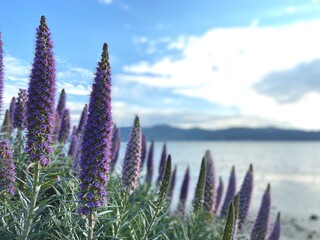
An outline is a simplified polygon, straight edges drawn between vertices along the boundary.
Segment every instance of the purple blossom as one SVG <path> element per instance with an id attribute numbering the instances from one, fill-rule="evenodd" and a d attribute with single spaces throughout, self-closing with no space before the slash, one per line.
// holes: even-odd
<path id="1" fill-rule="evenodd" d="M 83 131 L 87 120 L 88 114 L 88 106 L 86 103 L 85 105 L 82 112 L 79 122 L 77 134 L 79 136 Z"/>
<path id="2" fill-rule="evenodd" d="M 80 207 L 77 211 L 82 214 L 90 214 L 95 209 L 105 204 L 107 200 L 107 194 L 105 187 L 108 181 L 109 166 L 110 160 L 112 120 L 111 109 L 111 75 L 109 62 L 108 45 L 104 43 L 101 58 L 98 64 L 90 97 L 88 118 L 84 128 L 81 144 L 80 173 L 79 177 L 81 182 L 80 187 L 81 192 L 80 199 Z M 93 198 L 89 198 L 87 194 L 92 193 L 94 194 Z"/>
<path id="3" fill-rule="evenodd" d="M 76 126 L 73 126 L 71 136 L 77 136 L 77 132 L 78 130 Z"/>
<path id="4" fill-rule="evenodd" d="M 14 117 L 16 106 L 16 99 L 17 98 L 13 97 L 10 103 L 9 111 L 10 117 L 10 126 L 12 130 L 13 128 L 14 121 Z"/>
<path id="5" fill-rule="evenodd" d="M 205 182 L 204 201 L 204 209 L 207 213 L 208 212 L 212 213 L 214 209 L 215 191 L 215 169 L 213 160 L 211 154 L 209 150 L 207 150 L 204 157 L 206 166 L 206 178 Z"/>
<path id="6" fill-rule="evenodd" d="M 3 96 L 4 84 L 3 80 L 4 82 L 4 73 L 3 56 L 3 50 L 2 35 L 0 31 L 0 110 L 2 110 L 3 102 Z"/>
<path id="7" fill-rule="evenodd" d="M 111 162 L 110 167 L 111 171 L 113 171 L 117 161 L 119 153 L 120 147 L 120 131 L 114 123 L 114 125 L 112 131 L 112 140 L 111 157 Z"/>
<path id="8" fill-rule="evenodd" d="M 270 184 L 268 184 L 267 188 L 263 196 L 260 208 L 251 233 L 251 240 L 264 240 L 266 237 L 268 229 L 270 212 L 271 203 L 270 188 Z"/>
<path id="9" fill-rule="evenodd" d="M 227 215 L 229 203 L 234 199 L 236 191 L 236 181 L 235 168 L 236 167 L 232 166 L 232 169 L 230 174 L 228 186 L 224 201 L 221 209 L 220 216 L 223 217 Z"/>
<path id="10" fill-rule="evenodd" d="M 215 208 L 214 209 L 215 213 L 218 213 L 220 206 L 220 205 L 222 198 L 224 187 L 224 185 L 221 177 L 219 177 L 219 183 L 216 194 Z"/>
<path id="11" fill-rule="evenodd" d="M 25 129 L 26 125 L 26 118 L 27 92 L 25 89 L 19 89 L 18 97 L 17 99 L 15 111 L 14 116 L 14 127 L 17 128 L 21 130 Z"/>
<path id="12" fill-rule="evenodd" d="M 81 195 L 79 195 L 80 205 L 77 211 L 81 214 L 89 214 L 97 208 L 105 204 L 107 200 L 107 193 L 105 189 L 108 179 L 110 157 L 111 143 L 112 118 L 111 111 L 111 75 L 109 61 L 108 48 L 107 44 L 104 44 L 101 59 L 98 63 L 90 97 L 88 118 L 83 132 L 81 144 L 81 156 L 79 166 L 81 170 L 79 175 Z M 94 194 L 93 198 L 88 197 L 89 192 Z"/>
<path id="13" fill-rule="evenodd" d="M 141 132 L 139 120 L 138 116 L 136 116 L 134 122 L 129 139 L 126 149 L 123 165 L 122 174 L 122 186 L 125 191 L 132 191 L 136 188 L 139 174 L 140 170 L 141 152 Z"/>
<path id="14" fill-rule="evenodd" d="M 164 143 L 162 151 L 162 153 L 159 166 L 158 175 L 159 173 L 157 182 L 159 185 L 162 180 L 163 174 L 163 173 L 167 158 L 167 153 L 166 144 Z"/>
<path id="15" fill-rule="evenodd" d="M 181 189 L 180 194 L 180 198 L 178 206 L 178 210 L 184 217 L 185 213 L 186 203 L 188 192 L 190 178 L 189 167 L 188 167 L 185 173 Z"/>
<path id="16" fill-rule="evenodd" d="M 59 132 L 58 141 L 61 143 L 65 143 L 68 138 L 68 137 L 70 133 L 70 113 L 68 109 L 65 109 L 62 117 L 60 130 Z"/>
<path id="17" fill-rule="evenodd" d="M 273 228 L 269 237 L 268 236 L 268 240 L 279 240 L 280 238 L 281 231 L 280 216 L 280 211 L 277 215 Z"/>
<path id="18" fill-rule="evenodd" d="M 146 152 L 147 144 L 146 137 L 143 133 L 142 135 L 141 144 L 141 158 L 140 171 L 144 170 L 143 169 L 146 156 Z"/>
<path id="19" fill-rule="evenodd" d="M 64 113 L 66 102 L 66 96 L 65 89 L 62 89 L 61 93 L 60 94 L 58 103 L 57 107 L 57 111 L 59 115 L 60 118 L 62 118 Z"/>
<path id="20" fill-rule="evenodd" d="M 71 141 L 68 152 L 68 156 L 73 157 L 75 156 L 77 144 L 78 138 L 76 135 L 72 135 L 71 140 Z"/>
<path id="21" fill-rule="evenodd" d="M 176 165 L 171 175 L 170 185 L 169 188 L 168 193 L 168 197 L 171 201 L 173 194 L 173 190 L 175 185 L 176 177 L 177 166 Z"/>
<path id="22" fill-rule="evenodd" d="M 147 167 L 146 182 L 150 184 L 152 183 L 152 180 L 154 168 L 154 142 L 153 140 L 149 148 L 147 163 Z"/>
<path id="23" fill-rule="evenodd" d="M 252 196 L 253 188 L 253 167 L 254 166 L 250 165 L 249 169 L 246 174 L 243 181 L 242 185 L 240 189 L 239 196 L 239 228 L 240 230 L 247 216 L 249 209 Z"/>
<path id="24" fill-rule="evenodd" d="M 50 145 L 52 141 L 52 136 L 54 124 L 54 119 L 55 87 L 56 83 L 55 79 L 56 75 L 55 62 L 53 54 L 53 44 L 51 39 L 51 35 L 47 26 L 45 16 L 41 17 L 40 25 L 37 30 L 35 53 L 34 61 L 32 67 L 28 91 L 27 114 L 27 151 L 32 162 L 38 161 L 43 166 L 48 165 L 50 161 L 47 155 L 52 152 L 52 148 Z"/>
<path id="25" fill-rule="evenodd" d="M 0 143 L 0 191 L 3 191 L 8 194 L 13 195 L 15 194 L 15 184 L 14 186 L 15 181 L 16 171 L 15 166 L 13 161 L 13 157 L 11 148 L 9 144 L 6 140 L 1 140 Z"/>

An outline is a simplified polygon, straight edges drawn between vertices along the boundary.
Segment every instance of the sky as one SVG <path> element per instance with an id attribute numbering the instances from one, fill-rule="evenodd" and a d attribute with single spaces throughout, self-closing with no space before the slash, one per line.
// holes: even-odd
<path id="1" fill-rule="evenodd" d="M 73 125 L 77 123 L 84 104 L 88 102 L 96 66 L 102 51 L 103 42 L 108 42 L 112 75 L 112 109 L 114 122 L 119 126 L 131 126 L 135 113 L 139 115 L 142 125 L 146 127 L 163 124 L 184 128 L 197 127 L 207 129 L 220 129 L 232 127 L 275 127 L 311 130 L 320 130 L 320 33 L 320 0 L 270 0 L 266 1 L 246 0 L 201 0 L 197 1 L 187 0 L 62 0 L 48 1 L 32 0 L 28 1 L 8 0 L 0 0 L 0 29 L 4 46 L 5 82 L 5 102 L 7 106 L 12 97 L 17 95 L 19 88 L 27 88 L 34 52 L 35 31 L 39 23 L 41 15 L 45 15 L 53 39 L 57 70 L 57 100 L 60 90 L 65 87 L 67 95 L 67 106 L 71 111 Z"/>

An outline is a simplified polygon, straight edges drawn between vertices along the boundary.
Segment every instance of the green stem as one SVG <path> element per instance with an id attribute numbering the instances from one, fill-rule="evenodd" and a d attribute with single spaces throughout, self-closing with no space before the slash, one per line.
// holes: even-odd
<path id="1" fill-rule="evenodd" d="M 154 211 L 154 215 L 153 215 L 151 220 L 145 233 L 145 235 L 143 239 L 144 240 L 146 240 L 153 225 L 156 217 L 158 214 L 158 213 L 162 206 L 162 204 L 158 204 L 155 213 Z"/>
<path id="2" fill-rule="evenodd" d="M 129 195 L 126 191 L 122 191 L 124 192 L 121 192 L 121 199 L 124 199 L 123 203 L 119 208 L 117 215 L 118 217 L 116 225 L 115 223 L 114 237 L 117 238 L 120 232 L 120 227 L 123 219 L 123 215 L 125 212 L 126 211 L 129 200 Z"/>
<path id="3" fill-rule="evenodd" d="M 88 240 L 92 240 L 93 239 L 94 225 L 94 218 L 93 213 L 90 213 L 89 217 L 88 215 Z"/>
<path id="4" fill-rule="evenodd" d="M 24 227 L 22 240 L 27 240 L 30 231 L 34 216 L 34 211 L 36 204 L 38 195 L 40 190 L 40 186 L 38 186 L 39 181 L 40 169 L 38 161 L 35 165 L 33 186 L 32 197 L 26 222 L 25 221 Z"/>

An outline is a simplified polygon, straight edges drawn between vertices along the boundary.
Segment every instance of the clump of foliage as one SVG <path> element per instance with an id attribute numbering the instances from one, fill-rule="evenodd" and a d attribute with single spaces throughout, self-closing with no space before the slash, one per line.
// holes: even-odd
<path id="1" fill-rule="evenodd" d="M 7 119 L 3 125 L 0 146 L 0 239 L 50 239 L 54 240 L 69 239 L 135 239 L 139 240 L 156 239 L 187 239 L 217 239 L 230 240 L 237 239 L 237 235 L 244 240 L 251 234 L 243 232 L 242 226 L 247 224 L 246 217 L 250 206 L 253 184 L 253 166 L 249 168 L 239 192 L 236 191 L 235 176 L 235 167 L 232 168 L 226 197 L 222 202 L 223 190 L 222 179 L 216 190 L 215 167 L 210 151 L 206 152 L 202 160 L 199 176 L 192 203 L 192 208 L 188 209 L 186 202 L 189 193 L 190 169 L 187 167 L 181 190 L 180 199 L 177 211 L 170 211 L 170 203 L 174 189 L 177 169 L 172 170 L 173 159 L 167 152 L 167 145 L 164 143 L 156 184 L 152 181 L 154 173 L 154 142 L 150 145 L 148 154 L 146 139 L 142 133 L 138 116 L 136 115 L 126 150 L 121 175 L 113 170 L 118 157 L 120 145 L 119 130 L 112 121 L 111 100 L 111 73 L 107 43 L 103 45 L 102 55 L 97 67 L 89 103 L 84 108 L 78 128 L 74 128 L 70 139 L 70 113 L 65 107 L 66 92 L 62 90 L 57 108 L 55 104 L 55 68 L 51 35 L 43 15 L 37 30 L 35 56 L 28 91 L 20 90 L 14 115 L 12 113 L 13 131 L 9 127 L 9 111 L 7 111 Z M 276 240 L 280 238 L 280 213 L 278 215 L 272 231 L 268 233 L 271 200 L 270 185 L 268 185 L 257 217 L 252 229 L 251 239 L 265 239 Z M 2 49 L 0 49 L 0 76 L 2 79 Z M 71 138 L 72 143 L 67 155 L 66 144 Z M 141 177 L 143 165 L 148 169 L 146 175 Z M 2 85 L 0 80 L 0 99 Z M 147 156 L 147 164 L 143 163 Z M 0 48 L 2 43 L 0 34 Z"/>

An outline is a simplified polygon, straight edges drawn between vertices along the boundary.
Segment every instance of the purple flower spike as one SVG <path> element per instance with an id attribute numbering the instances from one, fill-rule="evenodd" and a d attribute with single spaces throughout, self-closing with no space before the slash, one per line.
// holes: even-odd
<path id="1" fill-rule="evenodd" d="M 57 111 L 59 115 L 60 118 L 64 117 L 63 116 L 66 104 L 66 96 L 65 89 L 61 89 L 63 90 L 61 91 L 57 107 Z"/>
<path id="2" fill-rule="evenodd" d="M 59 142 L 64 144 L 68 138 L 68 137 L 70 133 L 70 113 L 68 109 L 65 109 L 63 115 L 61 123 L 61 127 L 59 133 L 58 140 Z"/>
<path id="3" fill-rule="evenodd" d="M 23 89 L 19 89 L 18 97 L 17 99 L 15 111 L 14 116 L 14 127 L 19 129 L 21 130 L 25 129 L 26 125 L 26 113 L 27 95 L 27 91 Z"/>
<path id="4" fill-rule="evenodd" d="M 204 193 L 204 210 L 207 212 L 212 213 L 214 209 L 215 193 L 215 169 L 213 160 L 211 154 L 209 150 L 207 150 L 204 157 L 205 158 L 206 170 L 205 190 Z"/>
<path id="5" fill-rule="evenodd" d="M 146 156 L 146 150 L 147 144 L 146 137 L 143 133 L 142 135 L 141 146 L 142 146 L 141 151 L 141 158 L 140 171 L 144 170 L 143 169 Z"/>
<path id="6" fill-rule="evenodd" d="M 11 129 L 13 129 L 14 117 L 16 106 L 16 99 L 14 96 L 11 101 L 9 109 L 10 117 L 10 123 Z"/>
<path id="7" fill-rule="evenodd" d="M 15 166 L 13 161 L 13 157 L 11 148 L 9 144 L 6 140 L 1 140 L 0 143 L 0 191 L 4 191 L 4 192 L 13 196 L 15 193 L 15 184 L 14 186 L 16 173 Z"/>
<path id="8" fill-rule="evenodd" d="M 270 211 L 271 203 L 270 188 L 270 184 L 268 184 L 268 186 L 263 196 L 260 208 L 256 219 L 251 233 L 251 240 L 261 240 L 265 239 L 267 234 L 269 222 Z"/>
<path id="9" fill-rule="evenodd" d="M 51 35 L 47 26 L 45 16 L 41 17 L 40 25 L 37 29 L 35 55 L 30 77 L 28 92 L 27 113 L 27 151 L 32 162 L 39 162 L 43 166 L 48 165 L 50 161 L 47 155 L 53 151 L 51 146 L 54 123 L 54 115 L 55 111 L 54 107 L 55 101 L 55 95 L 56 75 L 55 62 L 53 54 L 53 44 L 51 39 Z"/>
<path id="10" fill-rule="evenodd" d="M 222 197 L 224 188 L 224 186 L 221 176 L 219 179 L 219 183 L 216 194 L 217 194 L 215 203 L 215 207 L 214 209 L 215 213 L 218 213 L 219 210 Z"/>
<path id="11" fill-rule="evenodd" d="M 71 141 L 68 152 L 68 156 L 73 157 L 75 156 L 77 144 L 78 137 L 76 135 L 72 135 L 71 140 Z"/>
<path id="12" fill-rule="evenodd" d="M 268 236 L 268 240 L 278 240 L 280 239 L 281 231 L 280 216 L 280 211 L 277 215 L 275 223 L 273 227 L 273 229 L 269 237 Z"/>
<path id="13" fill-rule="evenodd" d="M 182 185 L 180 194 L 180 198 L 178 206 L 178 210 L 184 217 L 185 213 L 186 203 L 188 192 L 190 178 L 189 167 L 188 167 L 185 173 Z"/>
<path id="14" fill-rule="evenodd" d="M 220 216 L 223 217 L 227 215 L 229 203 L 234 199 L 236 191 L 236 181 L 235 168 L 233 165 L 232 168 L 229 179 L 228 188 L 225 197 L 224 202 L 221 209 Z"/>
<path id="15" fill-rule="evenodd" d="M 159 185 L 162 180 L 163 174 L 163 173 L 167 158 L 167 153 L 166 144 L 164 143 L 161 157 L 160 161 L 159 168 L 158 172 L 159 174 L 157 182 Z"/>
<path id="16" fill-rule="evenodd" d="M 3 102 L 3 98 L 4 82 L 4 73 L 3 56 L 3 50 L 2 35 L 0 31 L 0 110 L 2 110 Z"/>
<path id="17" fill-rule="evenodd" d="M 254 166 L 250 165 L 249 169 L 246 174 L 243 181 L 242 185 L 240 189 L 239 196 L 239 212 L 238 217 L 239 215 L 239 228 L 240 230 L 245 221 L 248 214 L 249 209 L 251 201 L 253 189 L 253 167 Z"/>
<path id="18" fill-rule="evenodd" d="M 111 162 L 110 167 L 112 172 L 113 171 L 115 167 L 118 158 L 120 147 L 120 131 L 115 124 L 114 124 L 112 132 L 112 141 Z"/>
<path id="19" fill-rule="evenodd" d="M 153 140 L 149 148 L 147 164 L 147 169 L 146 182 L 150 184 L 152 183 L 152 180 L 154 168 L 154 143 Z"/>
<path id="20" fill-rule="evenodd" d="M 104 44 L 101 59 L 98 64 L 90 97 L 89 112 L 83 133 L 81 145 L 80 174 L 79 178 L 81 182 L 80 187 L 81 193 L 79 197 L 81 207 L 77 210 L 81 214 L 90 214 L 97 208 L 105 204 L 107 200 L 107 193 L 105 188 L 108 181 L 109 166 L 111 151 L 111 137 L 112 126 L 111 103 L 111 75 L 109 61 L 108 48 L 107 44 Z"/>
<path id="21" fill-rule="evenodd" d="M 139 174 L 140 170 L 141 152 L 141 132 L 139 120 L 138 116 L 136 116 L 134 122 L 129 139 L 126 149 L 122 172 L 122 186 L 124 190 L 130 193 L 132 191 L 136 188 Z"/>
<path id="22" fill-rule="evenodd" d="M 173 190 L 175 186 L 176 178 L 177 165 L 176 167 L 175 165 L 174 171 L 172 173 L 170 183 L 168 194 L 168 197 L 171 201 L 173 194 Z"/>
<path id="23" fill-rule="evenodd" d="M 83 131 L 87 121 L 88 113 L 88 106 L 86 103 L 85 105 L 82 112 L 79 122 L 77 135 L 79 136 Z"/>
<path id="24" fill-rule="evenodd" d="M 73 126 L 72 131 L 71 137 L 72 136 L 77 136 L 77 132 L 78 130 L 76 126 Z"/>

